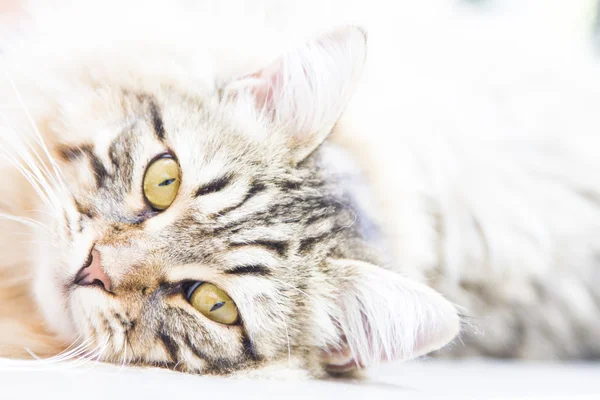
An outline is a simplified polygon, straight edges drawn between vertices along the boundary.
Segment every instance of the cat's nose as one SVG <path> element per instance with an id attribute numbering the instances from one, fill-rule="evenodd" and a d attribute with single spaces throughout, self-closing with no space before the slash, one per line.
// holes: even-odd
<path id="1" fill-rule="evenodd" d="M 106 292 L 111 292 L 111 280 L 102 267 L 101 256 L 99 252 L 95 249 L 93 249 L 90 254 L 87 263 L 79 271 L 75 277 L 74 283 L 81 286 L 97 285 L 102 287 Z"/>

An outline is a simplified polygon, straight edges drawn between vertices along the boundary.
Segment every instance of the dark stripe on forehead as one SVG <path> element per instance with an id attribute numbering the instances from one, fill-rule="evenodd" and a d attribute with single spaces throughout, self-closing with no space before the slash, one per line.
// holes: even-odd
<path id="1" fill-rule="evenodd" d="M 319 242 L 323 241 L 333 235 L 330 233 L 326 233 L 315 237 L 311 237 L 304 239 L 301 240 L 299 245 L 298 252 L 301 254 L 305 254 L 311 251 Z"/>
<path id="2" fill-rule="evenodd" d="M 224 271 L 225 274 L 238 275 L 250 275 L 269 276 L 272 274 L 271 270 L 263 265 L 251 264 L 253 265 L 243 265 L 228 269 Z"/>
<path id="3" fill-rule="evenodd" d="M 223 190 L 230 183 L 232 179 L 232 175 L 226 175 L 216 179 L 210 182 L 209 183 L 198 188 L 194 196 L 197 197 L 217 192 Z"/>
<path id="4" fill-rule="evenodd" d="M 236 242 L 230 244 L 231 247 L 254 246 L 257 246 L 265 248 L 276 253 L 281 257 L 287 256 L 286 255 L 289 247 L 289 243 L 285 241 L 261 240 L 253 240 L 255 241 L 244 242 L 234 243 Z"/>
<path id="5" fill-rule="evenodd" d="M 109 176 L 109 175 L 105 167 L 101 161 L 94 152 L 91 145 L 85 145 L 80 148 L 84 151 L 88 158 L 93 171 L 95 176 L 97 187 L 102 187 L 105 181 Z"/>
<path id="6" fill-rule="evenodd" d="M 116 178 L 120 179 L 126 187 L 130 187 L 132 184 L 134 169 L 134 164 L 132 160 L 132 156 L 137 150 L 136 145 L 139 140 L 139 131 L 135 129 L 135 124 L 132 124 L 122 131 L 118 136 L 114 138 L 108 149 L 108 153 L 109 159 L 112 165 L 112 169 Z"/>
<path id="7" fill-rule="evenodd" d="M 60 157 L 65 161 L 72 162 L 80 160 L 83 155 L 87 156 L 95 176 L 97 187 L 101 187 L 109 175 L 104 165 L 103 164 L 94 152 L 91 144 L 85 144 L 84 145 L 71 147 L 67 146 L 62 146 L 58 149 Z"/>
<path id="8" fill-rule="evenodd" d="M 118 171 L 120 167 L 119 158 L 117 147 L 117 138 L 113 141 L 109 147 L 108 153 L 110 161 L 115 171 Z"/>
<path id="9" fill-rule="evenodd" d="M 249 200 L 259 193 L 266 190 L 266 185 L 260 182 L 253 182 L 250 187 L 250 188 L 244 198 L 237 204 L 222 210 L 218 213 L 221 216 L 234 210 L 242 206 Z"/>
<path id="10" fill-rule="evenodd" d="M 149 99 L 149 109 L 153 126 L 154 132 L 159 141 L 164 141 L 165 137 L 165 132 L 164 125 L 159 106 L 157 104 L 153 99 Z"/>
<path id="11" fill-rule="evenodd" d="M 91 209 L 82 205 L 78 200 L 73 197 L 73 200 L 77 210 L 79 214 L 87 216 L 90 220 L 91 219 L 95 216 Z"/>
<path id="12" fill-rule="evenodd" d="M 64 145 L 58 147 L 58 151 L 60 158 L 64 161 L 69 162 L 79 161 L 84 154 L 83 150 L 79 147 L 73 147 Z"/>

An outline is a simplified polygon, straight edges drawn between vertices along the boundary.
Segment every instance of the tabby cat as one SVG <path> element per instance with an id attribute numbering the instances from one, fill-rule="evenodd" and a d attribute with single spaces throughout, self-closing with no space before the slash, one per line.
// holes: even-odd
<path id="1" fill-rule="evenodd" d="M 196 373 L 219 374 L 267 368 L 280 363 L 321 376 L 327 372 L 343 373 L 385 360 L 409 359 L 442 347 L 459 332 L 459 319 L 453 305 L 432 289 L 389 270 L 375 227 L 350 175 L 344 173 L 344 157 L 336 147 L 323 143 L 340 117 L 361 74 L 366 55 L 366 35 L 360 28 L 345 26 L 289 50 L 265 67 L 226 82 L 216 82 L 208 71 L 157 71 L 146 63 L 143 70 L 119 70 L 120 84 L 91 66 L 80 67 L 81 74 L 53 78 L 67 78 L 62 95 L 56 95 L 48 115 L 21 96 L 18 85 L 4 88 L 2 97 L 18 107 L 2 127 L 3 173 L 11 184 L 2 188 L 3 241 L 1 250 L 3 275 L 31 271 L 31 285 L 3 293 L 3 324 L 16 323 L 24 330 L 40 331 L 43 324 L 61 344 L 85 344 L 79 351 L 108 362 L 160 365 Z M 40 352 L 13 330 L 1 329 L 9 354 L 27 345 Z M 10 311 L 31 292 L 35 298 L 31 310 Z M 23 241 L 24 228 L 28 228 L 35 239 Z M 169 59 L 177 69 L 192 66 Z M 32 313 L 44 320 L 31 323 Z"/>
<path id="2" fill-rule="evenodd" d="M 482 286 L 462 284 L 459 291 L 438 276 L 428 280 L 409 265 L 396 265 L 390 252 L 378 207 L 347 149 L 329 137 L 345 129 L 343 113 L 360 79 L 368 50 L 365 31 L 349 25 L 283 49 L 275 45 L 263 53 L 255 35 L 245 39 L 235 32 L 236 51 L 248 52 L 234 59 L 223 35 L 228 29 L 196 31 L 166 12 L 155 19 L 118 18 L 120 22 L 136 20 L 140 27 L 88 34 L 88 19 L 75 17 L 63 32 L 58 25 L 37 35 L 13 38 L 4 46 L 0 167 L 5 184 L 0 187 L 0 355 L 10 357 L 53 356 L 57 359 L 81 357 L 121 364 L 152 365 L 201 374 L 266 373 L 290 368 L 315 377 L 350 374 L 383 361 L 408 360 L 441 348 L 457 337 L 461 328 L 459 309 L 464 291 L 486 299 Z M 463 333 L 467 346 L 456 342 L 449 352 L 503 355 L 506 348 L 480 338 L 476 329 L 467 326 Z M 589 341 L 565 354 L 579 355 Z M 519 331 L 508 325 L 509 338 Z M 478 324 L 463 317 L 468 326 Z"/>

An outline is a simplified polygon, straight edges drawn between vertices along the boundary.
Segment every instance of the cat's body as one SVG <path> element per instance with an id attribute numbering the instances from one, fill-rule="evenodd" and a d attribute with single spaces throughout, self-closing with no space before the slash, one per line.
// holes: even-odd
<path id="1" fill-rule="evenodd" d="M 561 163 L 573 160 L 568 155 L 549 165 L 546 153 L 539 153 L 538 176 L 522 163 L 512 171 L 480 151 L 490 143 L 444 155 L 444 141 L 434 144 L 433 155 L 421 150 L 435 141 L 408 138 L 408 131 L 392 139 L 392 151 L 373 153 L 381 159 L 369 162 L 351 132 L 364 127 L 363 139 L 383 141 L 390 119 L 368 120 L 382 116 L 376 113 L 360 115 L 361 98 L 357 99 L 326 143 L 315 149 L 337 120 L 344 104 L 329 105 L 326 90 L 317 99 L 306 97 L 316 87 L 341 80 L 353 81 L 357 71 L 343 68 L 333 75 L 317 75 L 308 87 L 293 93 L 305 101 L 284 103 L 274 115 L 279 119 L 312 102 L 331 108 L 330 115 L 317 110 L 272 123 L 276 128 L 264 134 L 262 117 L 247 110 L 244 76 L 269 63 L 283 46 L 257 46 L 258 34 L 251 35 L 222 37 L 228 26 L 195 28 L 189 15 L 162 33 L 155 21 L 176 21 L 177 7 L 158 18 L 153 14 L 124 36 L 84 30 L 91 12 L 54 37 L 11 42 L 2 86 L 3 152 L 28 151 L 24 143 L 35 143 L 34 125 L 58 165 L 51 164 L 39 143 L 33 145 L 48 170 L 40 170 L 58 194 L 39 196 L 13 166 L 5 160 L 0 165 L 10 184 L 0 188 L 2 214 L 38 219 L 61 237 L 53 239 L 42 227 L 2 219 L 0 340 L 4 355 L 22 356 L 24 346 L 41 355 L 52 355 L 80 337 L 107 361 L 165 365 L 202 373 L 222 373 L 290 365 L 321 375 L 324 370 L 344 371 L 355 364 L 368 365 L 381 360 L 409 358 L 439 348 L 456 334 L 456 316 L 450 305 L 421 285 L 425 282 L 461 307 L 466 327 L 447 353 L 542 358 L 597 357 L 600 351 L 599 295 L 597 251 L 600 245 L 600 213 L 595 202 L 600 186 L 598 179 L 573 179 L 575 168 L 561 171 Z M 190 264 L 199 265 L 195 279 L 209 281 L 226 288 L 241 310 L 243 326 L 225 328 L 194 320 L 180 298 L 173 304 L 169 290 L 190 279 Z M 145 165 L 166 150 L 178 160 L 183 171 L 181 198 L 163 214 L 146 210 L 139 193 Z M 118 301 L 105 300 L 98 288 L 52 288 L 48 283 L 71 279 L 85 260 L 92 241 L 100 253 Z M 347 47 L 334 48 L 342 34 L 330 36 L 335 56 L 360 60 L 360 38 L 352 33 Z M 472 158 L 467 180 L 459 172 L 440 184 L 449 171 L 427 172 L 456 165 L 457 154 Z M 350 154 L 366 169 L 375 189 L 374 200 Z M 503 187 L 488 185 L 490 191 L 514 194 L 503 198 L 484 191 L 482 181 L 504 180 Z M 66 206 L 59 228 L 51 224 L 56 201 Z M 273 100 L 261 90 L 252 89 L 260 109 Z M 274 135 L 300 126 L 291 143 Z M 331 90 L 332 96 L 349 97 L 350 83 Z M 96 322 L 94 314 L 105 301 L 109 311 Z M 560 173 L 558 185 L 547 183 L 551 172 Z M 325 132 L 312 139 L 300 136 L 303 131 Z M 582 169 L 595 166 L 579 152 Z M 321 55 L 309 46 L 305 62 Z M 131 10 L 126 8 L 116 24 L 125 22 Z M 461 179 L 475 186 L 459 192 Z M 550 231 L 556 239 L 536 243 Z M 576 207 L 571 216 L 555 209 Z M 72 38 L 74 27 L 87 34 Z M 224 40 L 205 40 L 211 33 Z M 54 263 L 67 266 L 55 273 Z M 363 123 L 352 124 L 354 113 Z M 496 205 L 503 213 L 488 212 Z M 563 184 L 578 187 L 571 193 Z M 48 205 L 37 198 L 48 196 Z"/>

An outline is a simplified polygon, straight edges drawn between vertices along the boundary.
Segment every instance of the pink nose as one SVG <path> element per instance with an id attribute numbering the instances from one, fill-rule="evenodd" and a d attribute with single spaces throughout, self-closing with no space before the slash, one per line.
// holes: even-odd
<path id="1" fill-rule="evenodd" d="M 95 285 L 99 285 L 103 287 L 103 289 L 109 292 L 111 291 L 111 280 L 102 268 L 100 253 L 95 249 L 93 249 L 87 264 L 83 267 L 80 270 L 75 277 L 75 284 L 83 286 Z"/>

